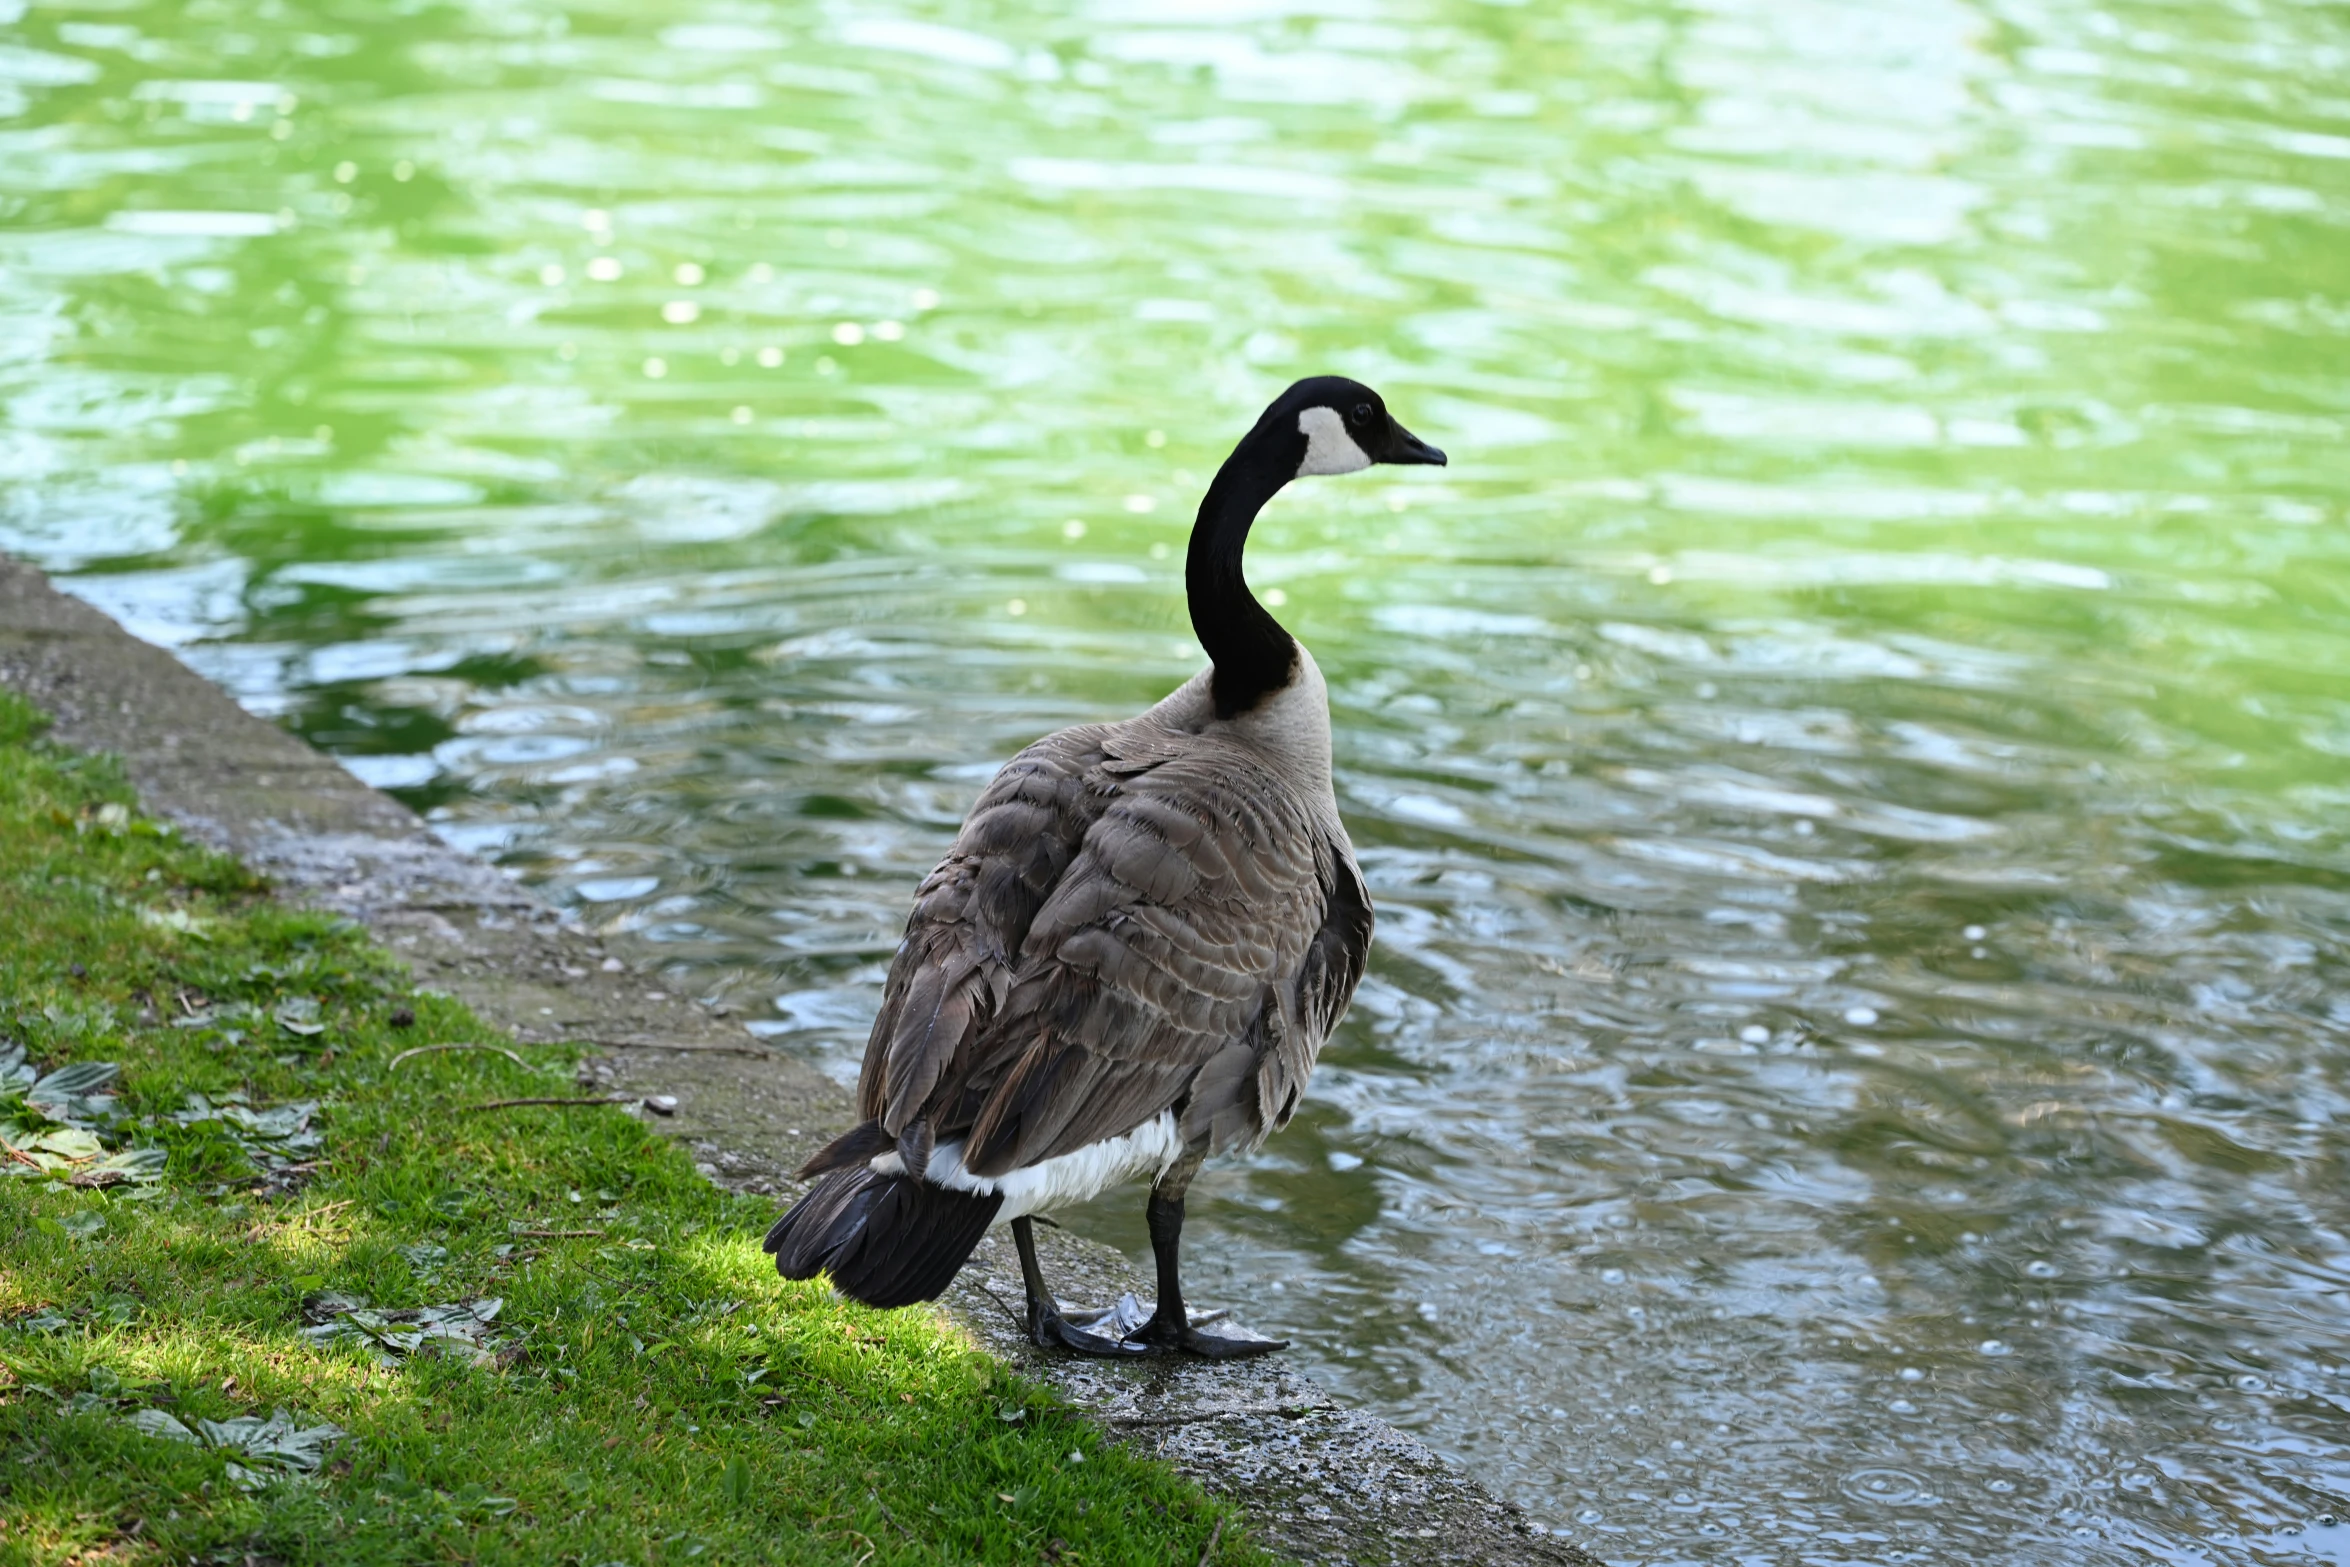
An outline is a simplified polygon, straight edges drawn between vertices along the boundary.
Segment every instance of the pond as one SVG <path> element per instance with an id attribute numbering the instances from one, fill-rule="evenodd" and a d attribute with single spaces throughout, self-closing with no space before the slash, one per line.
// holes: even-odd
<path id="1" fill-rule="evenodd" d="M 1333 369 L 1371 381 L 1453 464 L 1298 485 L 1258 527 L 1251 574 L 1331 679 L 1339 790 L 1381 918 L 1370 974 L 1296 1126 L 1194 1190 L 1197 1287 L 1613 1562 L 2350 1561 L 2350 1054 L 2350 36 L 2341 7 L 2293 0 L 1664 0 L 1215 0 L 1203 6 L 412 0 L 0 0 L 0 539 L 112 611 L 780 1043 L 850 1076 L 909 894 L 994 766 L 1044 730 L 1139 710 L 1197 666 L 1179 581 L 1191 508 L 1230 442 L 1292 376 Z M 1077 1222 L 1141 1251 L 1133 1193 Z"/>

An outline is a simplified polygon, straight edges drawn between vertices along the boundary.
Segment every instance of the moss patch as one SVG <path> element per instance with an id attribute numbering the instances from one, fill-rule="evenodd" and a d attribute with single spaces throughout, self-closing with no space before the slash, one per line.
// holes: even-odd
<path id="1" fill-rule="evenodd" d="M 278 906 L 243 868 L 146 821 L 111 763 L 45 746 L 34 710 L 0 692 L 0 1063 L 0 1130 L 12 1176 L 0 1176 L 0 1562 L 839 1562 L 1181 1563 L 1262 1561 L 1227 1511 L 1163 1466 L 1119 1449 L 928 1311 L 874 1313 L 777 1278 L 757 1245 L 771 1208 L 712 1190 L 678 1149 L 620 1106 L 484 1106 L 495 1100 L 583 1097 L 566 1049 L 517 1044 L 408 978 L 349 923 Z M 401 1051 L 445 1043 L 499 1044 L 487 1050 Z"/>

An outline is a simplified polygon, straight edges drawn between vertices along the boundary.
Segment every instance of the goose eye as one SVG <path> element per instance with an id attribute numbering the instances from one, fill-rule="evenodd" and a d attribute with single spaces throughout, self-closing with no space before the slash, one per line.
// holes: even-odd
<path id="1" fill-rule="evenodd" d="M 1358 424 L 1369 424 L 1372 413 L 1372 408 L 1367 402 L 1355 406 L 1352 417 L 1354 422 Z"/>

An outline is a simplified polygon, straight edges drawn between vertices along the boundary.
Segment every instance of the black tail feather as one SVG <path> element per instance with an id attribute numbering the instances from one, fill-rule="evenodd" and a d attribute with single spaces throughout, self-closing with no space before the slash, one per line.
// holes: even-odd
<path id="1" fill-rule="evenodd" d="M 796 1174 L 804 1180 L 836 1170 L 863 1165 L 877 1156 L 897 1148 L 897 1140 L 885 1131 L 877 1120 L 869 1120 L 858 1124 L 834 1139 L 806 1161 Z"/>
<path id="2" fill-rule="evenodd" d="M 768 1232 L 764 1245 L 785 1278 L 807 1279 L 826 1272 L 841 1293 L 877 1308 L 891 1308 L 931 1299 L 943 1292 L 984 1234 L 1001 1205 L 1002 1197 L 955 1191 L 901 1175 L 882 1175 L 862 1165 L 825 1174 Z"/>

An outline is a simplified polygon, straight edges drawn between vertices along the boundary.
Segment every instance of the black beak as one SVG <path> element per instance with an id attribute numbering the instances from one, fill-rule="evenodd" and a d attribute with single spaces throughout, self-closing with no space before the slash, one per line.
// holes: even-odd
<path id="1" fill-rule="evenodd" d="M 1413 435 L 1398 422 L 1390 419 L 1388 439 L 1384 447 L 1376 456 L 1376 461 L 1388 464 L 1445 466 L 1448 461 L 1444 452 Z"/>

